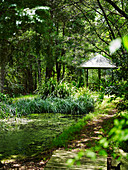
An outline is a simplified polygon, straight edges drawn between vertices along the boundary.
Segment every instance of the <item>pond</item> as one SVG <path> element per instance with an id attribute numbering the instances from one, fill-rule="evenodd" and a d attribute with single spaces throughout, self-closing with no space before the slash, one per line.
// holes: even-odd
<path id="1" fill-rule="evenodd" d="M 3 159 L 20 158 L 32 157 L 36 155 L 37 155 L 46 150 L 50 147 L 50 143 L 56 135 L 58 135 L 66 128 L 71 125 L 75 123 L 79 118 L 70 116 L 66 116 L 61 114 L 53 114 L 48 113 L 46 114 L 32 114 L 27 117 L 19 118 L 12 118 L 0 120 L 0 159 L 3 160 Z"/>

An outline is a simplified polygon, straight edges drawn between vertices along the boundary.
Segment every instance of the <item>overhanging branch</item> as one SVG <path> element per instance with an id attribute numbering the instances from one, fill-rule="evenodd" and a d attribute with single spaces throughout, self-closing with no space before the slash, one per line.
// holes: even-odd
<path id="1" fill-rule="evenodd" d="M 115 9 L 116 10 L 124 17 L 127 19 L 128 19 L 128 14 L 127 14 L 122 10 L 113 2 L 110 0 L 104 0 L 107 2 L 112 5 Z"/>

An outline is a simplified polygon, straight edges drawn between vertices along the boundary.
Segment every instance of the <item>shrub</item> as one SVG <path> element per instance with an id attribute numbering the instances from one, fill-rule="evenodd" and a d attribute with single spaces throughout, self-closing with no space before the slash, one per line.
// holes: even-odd
<path id="1" fill-rule="evenodd" d="M 118 82 L 118 80 L 116 83 L 110 84 L 110 86 L 106 87 L 105 92 L 105 93 L 110 95 L 114 94 L 116 98 L 117 97 L 121 97 L 122 98 L 123 96 L 124 100 L 127 100 L 128 98 L 128 92 L 127 94 L 128 89 L 128 85 L 127 81 L 122 81 Z"/>
<path id="2" fill-rule="evenodd" d="M 10 105 L 11 101 L 11 100 L 8 95 L 6 95 L 2 93 L 0 93 L 0 118 L 5 118 L 9 116 L 12 116 L 14 111 L 14 108 Z"/>
<path id="3" fill-rule="evenodd" d="M 50 79 L 45 82 L 44 83 L 43 85 L 39 86 L 37 90 L 34 92 L 42 96 L 43 99 L 46 99 L 50 94 L 51 96 L 51 94 L 54 90 L 56 86 L 56 81 L 52 78 Z"/>
<path id="4" fill-rule="evenodd" d="M 24 97 L 12 100 L 14 101 L 12 102 L 6 102 L 6 104 L 3 103 L 1 111 L 1 115 L 6 115 L 6 113 L 10 115 L 14 115 L 18 116 L 27 115 L 33 113 L 53 113 L 72 114 L 86 114 L 93 110 L 94 108 L 94 101 L 91 97 L 86 90 L 87 89 L 82 88 L 78 90 L 74 86 L 64 83 L 63 84 L 59 84 L 54 91 L 54 92 L 49 95 L 49 97 L 45 98 L 45 99 L 39 96 L 28 98 Z M 3 95 L 1 95 L 1 100 L 8 101 L 10 101 Z M 57 89 L 58 87 L 58 91 Z"/>
<path id="5" fill-rule="evenodd" d="M 76 92 L 77 88 L 71 84 L 70 83 L 62 82 L 58 83 L 52 79 L 49 80 L 41 87 L 37 90 L 39 95 L 41 95 L 43 99 L 46 99 L 48 97 L 53 97 L 66 98 L 70 96 L 74 93 Z"/>

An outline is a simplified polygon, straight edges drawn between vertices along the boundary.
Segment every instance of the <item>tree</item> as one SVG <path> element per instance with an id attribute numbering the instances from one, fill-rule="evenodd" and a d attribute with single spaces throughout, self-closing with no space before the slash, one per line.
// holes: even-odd
<path id="1" fill-rule="evenodd" d="M 24 2 L 26 1 L 21 2 L 24 4 L 20 4 L 16 1 L 2 1 L 0 4 L 1 18 L 0 37 L 0 44 L 1 50 L 0 48 L 1 58 L 0 62 L 1 70 L 1 92 L 5 91 L 4 90 L 5 75 L 6 71 L 6 66 L 8 62 L 11 63 L 12 63 L 12 54 L 15 49 L 15 48 L 12 44 L 12 43 L 16 36 L 22 32 L 26 31 L 31 25 L 32 28 L 35 22 L 35 26 L 38 22 L 38 27 L 41 27 L 41 23 L 44 21 L 41 16 L 41 14 L 40 14 L 42 10 L 45 11 L 49 9 L 45 7 L 38 7 L 33 9 L 25 8 L 30 6 L 33 7 L 27 2 L 29 1 Z M 38 4 L 33 3 L 36 5 Z"/>

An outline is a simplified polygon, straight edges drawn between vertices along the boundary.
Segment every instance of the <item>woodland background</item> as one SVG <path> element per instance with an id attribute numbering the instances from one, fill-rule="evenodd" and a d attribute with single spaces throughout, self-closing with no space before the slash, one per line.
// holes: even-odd
<path id="1" fill-rule="evenodd" d="M 85 72 L 77 67 L 82 63 L 92 57 L 95 53 L 99 53 L 112 60 L 116 65 L 118 69 L 114 71 L 114 75 L 116 84 L 117 85 L 122 81 L 127 81 L 128 65 L 128 57 L 126 49 L 122 46 L 119 50 L 112 54 L 109 51 L 109 45 L 111 41 L 119 37 L 121 38 L 127 34 L 128 28 L 128 5 L 127 0 L 86 0 L 88 1 L 80 0 L 48 0 L 46 1 L 42 0 L 38 1 L 30 0 L 32 1 L 24 0 L 2 0 L 0 3 L 0 73 L 0 88 L 1 92 L 7 93 L 13 96 L 21 94 L 28 94 L 37 92 L 46 93 L 50 93 L 43 90 L 46 88 L 53 91 L 55 85 L 61 82 L 67 82 L 79 87 L 83 86 L 85 83 Z M 98 81 L 96 69 L 92 74 L 92 79 L 90 79 L 90 83 L 96 82 Z M 105 87 L 110 86 L 111 80 L 110 76 L 108 76 Z M 107 75 L 111 74 L 108 70 Z M 102 71 L 102 74 L 107 74 Z"/>

